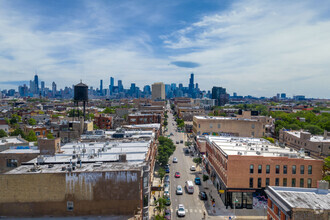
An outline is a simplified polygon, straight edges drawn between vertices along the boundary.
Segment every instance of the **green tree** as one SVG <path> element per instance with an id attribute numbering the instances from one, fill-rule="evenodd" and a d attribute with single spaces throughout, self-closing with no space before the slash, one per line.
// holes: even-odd
<path id="1" fill-rule="evenodd" d="M 158 171 L 159 178 L 160 178 L 161 182 L 161 184 L 166 173 L 164 169 L 161 167 L 160 167 Z"/>
<path id="2" fill-rule="evenodd" d="M 198 158 L 194 158 L 193 161 L 195 164 L 196 162 L 196 167 L 198 167 L 202 162 L 202 158 L 200 157 L 196 157 Z"/>
<path id="3" fill-rule="evenodd" d="M 30 130 L 25 139 L 30 142 L 32 142 L 37 141 L 37 137 L 34 131 L 32 130 Z"/>
<path id="4" fill-rule="evenodd" d="M 21 135 L 22 138 L 26 137 L 25 136 L 24 132 L 21 130 L 23 129 L 17 128 L 12 132 L 11 131 L 10 136 L 16 136 Z"/>
<path id="5" fill-rule="evenodd" d="M 166 207 L 166 199 L 164 197 L 160 197 L 157 201 L 156 199 L 156 210 L 160 213 L 158 214 L 162 214 Z"/>
<path id="6" fill-rule="evenodd" d="M 203 175 L 203 180 L 204 182 L 208 180 L 209 178 L 209 176 L 207 175 Z"/>
<path id="7" fill-rule="evenodd" d="M 21 116 L 16 115 L 18 114 L 13 114 L 12 117 L 9 122 L 10 122 L 11 125 L 16 124 L 19 122 L 21 122 Z"/>
<path id="8" fill-rule="evenodd" d="M 275 143 L 274 138 L 268 137 L 262 137 L 272 143 Z"/>
<path id="9" fill-rule="evenodd" d="M 102 113 L 109 114 L 115 114 L 115 112 L 116 112 L 114 108 L 112 108 L 106 107 L 102 112 Z"/>
<path id="10" fill-rule="evenodd" d="M 323 177 L 324 175 L 323 180 L 324 180 L 328 181 L 330 184 L 330 156 L 326 157 L 328 158 L 325 158 L 324 162 L 323 171 Z"/>
<path id="11" fill-rule="evenodd" d="M 36 120 L 32 118 L 31 118 L 28 120 L 28 124 L 32 126 L 37 124 Z"/>
<path id="12" fill-rule="evenodd" d="M 81 116 L 83 116 L 83 112 L 82 111 L 78 109 L 79 110 L 73 109 L 72 109 L 68 111 L 68 117 L 78 117 L 78 115 Z"/>
<path id="13" fill-rule="evenodd" d="M 0 129 L 0 138 L 7 137 L 8 136 L 6 132 L 2 129 Z"/>
<path id="14" fill-rule="evenodd" d="M 305 128 L 307 130 L 312 134 L 316 135 L 324 133 L 323 132 L 323 128 L 322 130 L 319 126 L 315 125 L 306 125 Z"/>
<path id="15" fill-rule="evenodd" d="M 48 140 L 49 139 L 54 139 L 54 138 L 53 134 L 49 132 L 46 136 Z"/>
<path id="16" fill-rule="evenodd" d="M 166 127 L 168 124 L 167 120 L 164 120 L 163 125 Z"/>

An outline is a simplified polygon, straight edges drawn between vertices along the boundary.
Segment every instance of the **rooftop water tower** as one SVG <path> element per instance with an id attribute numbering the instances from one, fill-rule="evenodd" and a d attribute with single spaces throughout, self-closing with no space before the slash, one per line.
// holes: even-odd
<path id="1" fill-rule="evenodd" d="M 88 86 L 85 84 L 81 82 L 80 83 L 74 86 L 74 105 L 78 110 L 79 102 L 82 102 L 83 104 L 83 114 L 85 120 L 85 116 L 86 104 L 88 101 Z M 78 111 L 78 119 L 79 117 L 79 109 Z"/>

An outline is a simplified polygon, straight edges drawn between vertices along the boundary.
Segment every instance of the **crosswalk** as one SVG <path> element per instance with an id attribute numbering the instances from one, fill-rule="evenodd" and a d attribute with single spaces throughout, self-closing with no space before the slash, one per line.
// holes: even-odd
<path id="1" fill-rule="evenodd" d="M 186 213 L 203 213 L 203 210 L 199 209 L 185 209 Z M 171 209 L 171 213 L 175 212 L 173 211 L 177 212 L 178 209 L 172 210 L 174 209 Z"/>

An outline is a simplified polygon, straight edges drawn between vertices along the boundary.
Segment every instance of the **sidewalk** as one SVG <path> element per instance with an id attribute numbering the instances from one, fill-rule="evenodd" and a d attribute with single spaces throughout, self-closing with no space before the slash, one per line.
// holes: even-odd
<path id="1" fill-rule="evenodd" d="M 154 209 L 156 208 L 154 197 L 155 197 L 157 201 L 157 199 L 162 196 L 163 192 L 164 191 L 151 191 L 156 193 L 150 195 L 149 208 L 149 219 L 153 219 L 154 215 L 158 214 L 154 212 L 158 212 Z M 163 182 L 162 184 L 158 175 L 156 171 L 154 175 L 153 174 L 153 179 L 151 187 L 152 186 L 163 186 Z"/>
<path id="2" fill-rule="evenodd" d="M 205 207 L 207 211 L 207 219 L 230 219 L 229 217 L 231 217 L 231 219 L 238 219 L 247 220 L 247 219 L 256 220 L 266 219 L 265 213 L 265 209 L 236 209 L 235 212 L 236 218 L 234 218 L 234 209 L 229 208 L 228 206 L 227 210 L 221 199 L 215 187 L 210 180 L 206 182 L 202 181 L 202 190 L 206 192 L 208 197 L 208 199 L 206 203 L 205 202 Z M 215 207 L 213 207 L 212 203 L 212 199 L 214 199 L 215 203 Z M 201 179 L 202 179 L 202 173 L 198 174 Z M 207 186 L 209 188 L 204 188 Z"/>

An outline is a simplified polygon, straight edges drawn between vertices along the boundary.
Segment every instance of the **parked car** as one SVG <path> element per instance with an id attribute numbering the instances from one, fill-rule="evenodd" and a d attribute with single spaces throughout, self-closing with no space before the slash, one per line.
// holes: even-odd
<path id="1" fill-rule="evenodd" d="M 195 180 L 195 184 L 197 185 L 201 185 L 201 179 L 198 177 L 196 177 Z"/>
<path id="2" fill-rule="evenodd" d="M 170 133 L 170 136 L 173 136 L 173 133 Z"/>
<path id="3" fill-rule="evenodd" d="M 180 140 L 180 143 L 183 143 L 183 140 Z"/>
<path id="4" fill-rule="evenodd" d="M 182 195 L 183 194 L 183 190 L 181 185 L 178 185 L 176 189 L 176 194 L 178 195 Z"/>
<path id="5" fill-rule="evenodd" d="M 171 204 L 170 197 L 169 196 L 165 196 L 165 201 L 166 199 L 165 204 L 166 206 L 170 206 Z"/>
<path id="6" fill-rule="evenodd" d="M 169 175 L 165 175 L 164 179 L 164 183 L 170 182 L 170 178 Z"/>
<path id="7" fill-rule="evenodd" d="M 170 173 L 170 170 L 169 165 L 166 165 L 165 167 L 165 171 L 166 173 Z"/>
<path id="8" fill-rule="evenodd" d="M 192 171 L 196 171 L 196 167 L 194 166 L 195 165 L 191 166 L 190 170 Z"/>
<path id="9" fill-rule="evenodd" d="M 180 178 L 180 173 L 179 172 L 175 172 L 175 178 Z"/>
<path id="10" fill-rule="evenodd" d="M 165 211 L 165 218 L 166 220 L 170 220 L 171 218 L 171 210 L 167 208 Z"/>
<path id="11" fill-rule="evenodd" d="M 207 195 L 204 191 L 200 191 L 199 196 L 201 200 L 207 200 Z"/>
<path id="12" fill-rule="evenodd" d="M 173 159 L 173 163 L 177 163 L 178 161 L 178 160 L 175 156 Z"/>
<path id="13" fill-rule="evenodd" d="M 189 154 L 189 149 L 187 147 L 185 150 L 185 154 Z"/>
<path id="14" fill-rule="evenodd" d="M 179 144 L 179 141 L 176 141 L 176 144 Z"/>
<path id="15" fill-rule="evenodd" d="M 178 217 L 184 217 L 185 215 L 185 208 L 183 204 L 179 204 L 178 207 L 177 213 Z"/>

